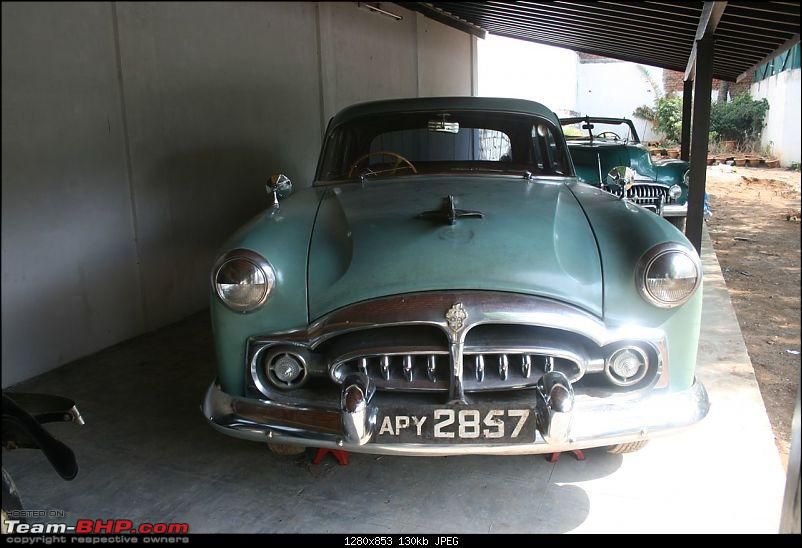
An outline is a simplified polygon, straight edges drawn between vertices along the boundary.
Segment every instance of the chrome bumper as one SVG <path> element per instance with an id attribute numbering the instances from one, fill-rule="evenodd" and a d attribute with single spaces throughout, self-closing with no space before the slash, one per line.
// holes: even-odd
<path id="1" fill-rule="evenodd" d="M 661 215 L 664 217 L 683 217 L 687 216 L 687 203 L 682 205 L 678 204 L 667 204 L 662 206 Z"/>
<path id="2" fill-rule="evenodd" d="M 532 390 L 531 407 L 537 419 L 538 432 L 534 443 L 520 444 L 420 444 L 402 443 L 380 444 L 370 442 L 376 428 L 378 408 L 372 401 L 373 391 L 366 378 L 348 379 L 343 385 L 340 409 L 291 405 L 268 401 L 232 396 L 223 392 L 216 381 L 208 388 L 202 407 L 203 414 L 214 428 L 228 435 L 248 440 L 345 449 L 351 452 L 404 455 L 519 454 L 547 453 L 610 445 L 641 440 L 694 424 L 706 416 L 709 408 L 708 396 L 702 384 L 697 380 L 688 390 L 673 392 L 658 390 L 602 397 L 580 395 L 575 397 L 569 383 L 566 394 L 566 382 L 554 377 L 541 384 L 538 390 Z"/>

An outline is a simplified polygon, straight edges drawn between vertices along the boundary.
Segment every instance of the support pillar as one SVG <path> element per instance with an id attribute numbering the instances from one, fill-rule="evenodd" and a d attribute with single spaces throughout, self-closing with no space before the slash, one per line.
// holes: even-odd
<path id="1" fill-rule="evenodd" d="M 691 127 L 693 83 L 693 79 L 689 78 L 683 82 L 682 113 L 681 138 L 681 147 L 680 158 L 685 161 L 689 161 L 691 141 Z"/>
<path id="2" fill-rule="evenodd" d="M 696 58 L 693 83 L 694 87 L 692 109 L 690 152 L 690 182 L 686 228 L 686 235 L 697 251 L 701 253 L 701 243 L 703 223 L 703 213 L 706 182 L 706 164 L 709 134 L 714 44 L 714 35 L 707 35 L 696 41 Z"/>

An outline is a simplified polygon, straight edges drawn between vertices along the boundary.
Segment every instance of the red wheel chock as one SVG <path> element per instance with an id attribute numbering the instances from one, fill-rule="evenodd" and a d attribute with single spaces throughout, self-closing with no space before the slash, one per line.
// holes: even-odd
<path id="1" fill-rule="evenodd" d="M 348 465 L 349 461 L 348 453 L 346 451 L 326 448 L 318 448 L 311 462 L 312 464 L 317 465 L 322 461 L 326 454 L 331 454 L 337 461 L 341 466 Z"/>
<path id="2" fill-rule="evenodd" d="M 557 452 L 546 455 L 546 460 L 550 463 L 556 463 L 559 459 L 562 453 L 563 452 Z M 583 451 L 578 449 L 569 451 L 568 452 L 572 453 L 576 459 L 576 460 L 581 461 L 585 460 L 585 455 Z"/>

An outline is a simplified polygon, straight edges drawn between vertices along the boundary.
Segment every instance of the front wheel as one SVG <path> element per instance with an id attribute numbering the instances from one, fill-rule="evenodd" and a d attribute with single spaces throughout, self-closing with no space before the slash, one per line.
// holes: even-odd
<path id="1" fill-rule="evenodd" d="M 275 443 L 271 442 L 267 444 L 269 449 L 273 454 L 286 457 L 299 455 L 305 453 L 307 447 L 300 445 Z"/>
<path id="2" fill-rule="evenodd" d="M 666 218 L 679 230 L 684 233 L 686 228 L 686 217 L 670 217 Z"/>
<path id="3" fill-rule="evenodd" d="M 635 452 L 643 448 L 647 444 L 648 440 L 641 440 L 639 441 L 625 443 L 609 446 L 606 448 L 609 453 L 616 454 L 622 454 Z"/>

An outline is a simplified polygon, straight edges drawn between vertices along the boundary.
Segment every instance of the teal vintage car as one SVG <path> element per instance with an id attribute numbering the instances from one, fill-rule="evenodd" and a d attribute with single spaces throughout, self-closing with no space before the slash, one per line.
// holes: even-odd
<path id="1" fill-rule="evenodd" d="M 577 177 L 582 181 L 627 199 L 664 217 L 681 230 L 685 230 L 686 221 L 689 177 L 689 162 L 677 159 L 652 160 L 649 150 L 641 143 L 633 122 L 627 118 L 585 117 L 560 118 L 575 166 Z M 631 186 L 625 190 L 620 183 L 619 171 L 629 167 L 633 173 Z"/>
<path id="2" fill-rule="evenodd" d="M 236 437 L 275 444 L 336 448 L 358 452 L 411 455 L 547 453 L 598 446 L 621 452 L 641 447 L 646 438 L 700 421 L 708 411 L 707 393 L 694 374 L 700 323 L 702 271 L 699 256 L 681 232 L 646 209 L 578 180 L 558 117 L 539 103 L 514 99 L 455 97 L 379 101 L 347 107 L 329 121 L 314 180 L 293 185 L 285 175 L 274 175 L 269 181 L 267 208 L 227 240 L 211 272 L 209 292 L 219 374 L 205 395 L 201 410 L 213 428 Z"/>

